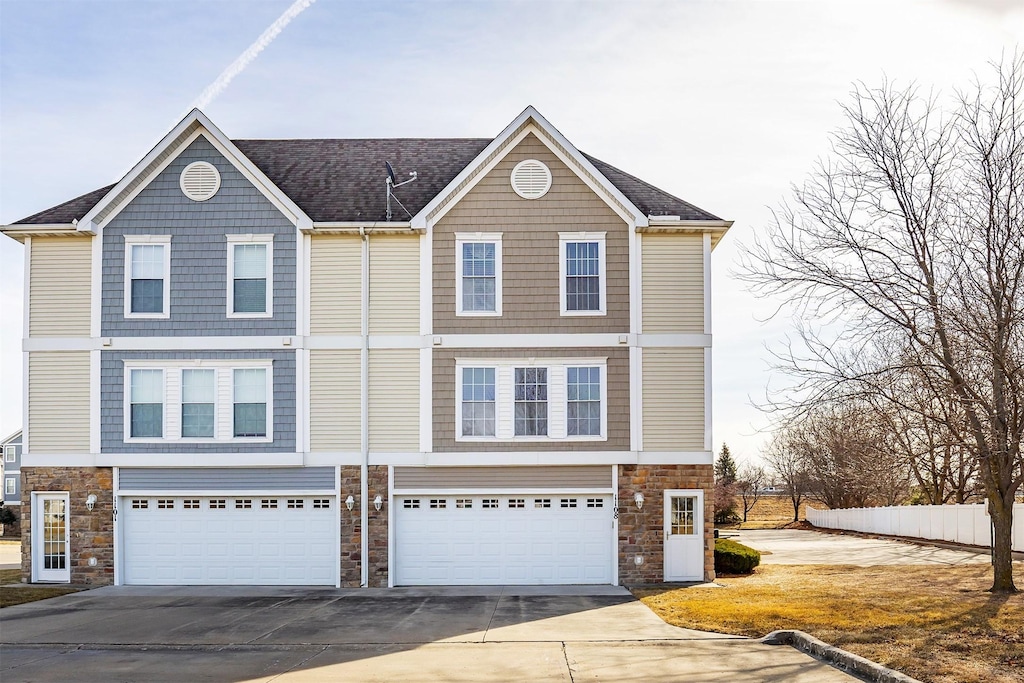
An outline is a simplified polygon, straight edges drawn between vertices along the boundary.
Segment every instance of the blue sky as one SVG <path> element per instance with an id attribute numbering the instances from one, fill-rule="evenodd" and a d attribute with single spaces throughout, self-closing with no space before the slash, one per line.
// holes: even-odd
<path id="1" fill-rule="evenodd" d="M 495 135 L 529 103 L 535 106 L 578 147 L 737 224 L 714 254 L 714 442 L 726 441 L 741 458 L 757 455 L 765 420 L 749 403 L 772 380 L 766 346 L 778 342 L 790 323 L 782 318 L 763 323 L 773 304 L 754 300 L 731 275 L 740 241 L 749 241 L 788 191 L 828 149 L 828 132 L 841 123 L 838 106 L 855 80 L 877 85 L 884 75 L 901 83 L 915 80 L 946 93 L 986 69 L 986 63 L 1024 43 L 1024 0 L 860 2 L 739 0 L 603 2 L 536 1 L 402 2 L 318 0 L 297 17 L 204 111 L 228 136 L 236 138 L 354 137 L 482 137 Z M 292 0 L 121 0 L 0 0 L 0 225 L 118 180 L 190 108 L 203 90 L 292 4 Z M 2 237 L 0 256 L 0 430 L 5 436 L 21 424 L 21 406 L 22 248 Z"/>

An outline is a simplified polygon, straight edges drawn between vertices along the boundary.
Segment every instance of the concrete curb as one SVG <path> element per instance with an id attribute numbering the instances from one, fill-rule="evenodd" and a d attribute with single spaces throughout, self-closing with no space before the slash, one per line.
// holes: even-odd
<path id="1" fill-rule="evenodd" d="M 873 683 L 922 683 L 918 680 L 862 657 L 830 645 L 804 632 L 796 630 L 778 630 L 757 641 L 769 645 L 789 645 L 812 656 Z"/>

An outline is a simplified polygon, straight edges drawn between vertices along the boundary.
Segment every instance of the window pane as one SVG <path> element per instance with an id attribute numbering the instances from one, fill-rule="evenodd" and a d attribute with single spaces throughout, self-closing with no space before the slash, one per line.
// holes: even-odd
<path id="1" fill-rule="evenodd" d="M 215 370 L 209 369 L 183 369 L 182 374 L 182 401 L 186 403 L 213 403 L 215 399 Z"/>
<path id="2" fill-rule="evenodd" d="M 267 298 L 266 294 L 267 284 L 265 279 L 235 279 L 233 285 L 233 313 L 265 313 L 267 309 Z"/>
<path id="3" fill-rule="evenodd" d="M 463 243 L 463 276 L 495 276 L 495 243 Z"/>
<path id="4" fill-rule="evenodd" d="M 214 437 L 214 403 L 184 403 L 182 407 L 182 437 Z"/>
<path id="5" fill-rule="evenodd" d="M 165 245 L 132 245 L 130 278 L 135 279 L 162 279 L 164 275 L 164 251 Z"/>
<path id="6" fill-rule="evenodd" d="M 671 533 L 678 535 L 694 535 L 697 531 L 694 525 L 695 519 L 696 497 L 673 497 L 671 503 L 672 507 L 671 518 Z"/>
<path id="7" fill-rule="evenodd" d="M 266 370 L 262 368 L 234 369 L 234 403 L 265 403 L 267 391 L 266 382 Z"/>
<path id="8" fill-rule="evenodd" d="M 234 249 L 234 278 L 263 279 L 267 277 L 267 244 L 235 244 Z"/>
<path id="9" fill-rule="evenodd" d="M 139 438 L 162 438 L 163 406 L 161 403 L 132 403 L 131 408 L 131 436 Z"/>
<path id="10" fill-rule="evenodd" d="M 266 423 L 266 403 L 235 403 L 234 408 L 234 437 L 263 437 L 267 436 Z"/>
<path id="11" fill-rule="evenodd" d="M 159 369 L 133 369 L 131 373 L 131 403 L 163 403 L 163 371 Z"/>
<path id="12" fill-rule="evenodd" d="M 462 281 L 463 295 L 463 310 L 472 311 L 496 311 L 496 286 L 494 277 L 464 277 Z"/>
<path id="13" fill-rule="evenodd" d="M 164 279 L 131 279 L 131 313 L 163 313 L 164 297 L 163 293 Z"/>

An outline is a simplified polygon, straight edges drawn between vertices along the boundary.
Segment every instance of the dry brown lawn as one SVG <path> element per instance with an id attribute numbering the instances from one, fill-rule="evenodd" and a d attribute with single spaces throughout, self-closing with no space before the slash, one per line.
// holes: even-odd
<path id="1" fill-rule="evenodd" d="M 791 501 L 787 495 L 763 495 L 748 513 L 747 521 L 736 525 L 723 525 L 723 528 L 762 529 L 768 529 L 781 528 L 793 521 L 793 510 Z M 806 519 L 806 511 L 807 501 L 800 504 L 799 516 L 801 520 Z M 737 513 L 742 517 L 742 501 L 737 497 Z"/>
<path id="2" fill-rule="evenodd" d="M 55 585 L 19 585 L 13 586 L 7 585 L 20 582 L 21 572 L 17 569 L 0 570 L 0 608 L 41 600 L 83 590 L 83 586 Z"/>
<path id="3" fill-rule="evenodd" d="M 668 623 L 683 627 L 759 638 L 774 630 L 796 629 L 929 683 L 997 683 L 1024 682 L 1024 592 L 1010 596 L 990 594 L 991 570 L 987 565 L 952 567 L 922 566 L 885 566 L 865 568 L 849 566 L 765 565 L 746 577 L 720 577 L 717 582 L 725 588 L 707 587 L 635 590 L 637 596 Z M 1024 588 L 1024 564 L 1016 563 L 1015 583 Z"/>

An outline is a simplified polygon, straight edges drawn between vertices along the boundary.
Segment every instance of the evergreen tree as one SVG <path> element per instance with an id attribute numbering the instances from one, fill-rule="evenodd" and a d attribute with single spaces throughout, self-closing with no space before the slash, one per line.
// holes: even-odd
<path id="1" fill-rule="evenodd" d="M 733 484 L 737 479 L 737 466 L 735 461 L 732 457 L 728 445 L 723 443 L 722 447 L 714 466 L 714 473 L 716 482 L 727 485 Z"/>

